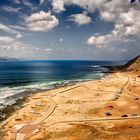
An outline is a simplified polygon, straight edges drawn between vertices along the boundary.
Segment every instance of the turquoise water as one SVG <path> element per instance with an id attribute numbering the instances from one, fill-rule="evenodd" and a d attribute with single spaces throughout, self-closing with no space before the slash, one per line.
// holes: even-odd
<path id="1" fill-rule="evenodd" d="M 102 65 L 116 65 L 125 63 L 123 62 L 119 62 L 97 61 L 10 61 L 1 61 L 0 64 L 0 106 L 4 106 L 15 103 L 18 99 L 24 97 L 22 96 L 27 96 L 28 93 L 32 93 L 32 92 L 48 90 L 54 88 L 58 86 L 62 86 L 72 84 L 76 82 L 80 82 L 90 80 L 100 79 L 103 75 L 103 71 L 106 71 L 106 69 L 99 67 Z"/>

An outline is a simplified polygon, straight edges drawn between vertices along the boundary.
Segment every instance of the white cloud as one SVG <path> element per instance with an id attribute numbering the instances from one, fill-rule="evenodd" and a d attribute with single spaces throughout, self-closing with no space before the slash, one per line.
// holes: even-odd
<path id="1" fill-rule="evenodd" d="M 22 37 L 22 34 L 20 33 L 16 35 L 16 39 L 18 39 Z"/>
<path id="2" fill-rule="evenodd" d="M 35 31 L 48 31 L 56 27 L 59 23 L 58 19 L 53 15 L 52 16 L 50 11 L 47 13 L 43 11 L 38 12 L 40 13 L 34 13 L 30 16 L 25 18 L 25 20 L 29 29 Z"/>
<path id="3" fill-rule="evenodd" d="M 99 36 L 97 37 L 93 36 L 91 37 L 87 40 L 87 43 L 90 45 L 94 44 L 97 45 L 101 45 L 108 42 L 109 40 L 110 42 L 111 36 Z"/>
<path id="4" fill-rule="evenodd" d="M 14 42 L 14 38 L 7 36 L 0 36 L 0 45 L 6 45 L 10 44 Z"/>
<path id="5" fill-rule="evenodd" d="M 45 48 L 44 51 L 48 53 L 50 53 L 54 50 L 51 48 Z"/>
<path id="6" fill-rule="evenodd" d="M 20 5 L 18 4 L 22 4 L 30 8 L 34 7 L 33 6 L 33 2 L 32 4 L 30 0 L 10 0 L 11 2 L 15 2 L 13 3 Z"/>
<path id="7" fill-rule="evenodd" d="M 102 36 L 104 35 L 96 36 L 90 36 L 92 37 L 88 38 L 87 43 L 89 45 L 94 45 L 98 48 L 103 48 L 107 47 L 107 44 L 112 41 L 114 40 L 112 39 L 114 39 L 112 35 L 108 34 L 110 35 Z"/>
<path id="8" fill-rule="evenodd" d="M 10 28 L 14 30 L 20 30 L 24 31 L 28 29 L 27 28 L 22 26 L 16 25 L 9 25 L 9 29 Z"/>
<path id="9" fill-rule="evenodd" d="M 89 11 L 93 12 L 97 6 L 98 7 L 99 7 L 106 1 L 108 0 L 95 0 L 97 1 L 91 0 L 52 0 L 52 4 L 53 8 L 54 11 L 59 13 L 60 12 L 65 11 L 65 5 L 76 5 L 81 7 Z"/>
<path id="10" fill-rule="evenodd" d="M 39 48 L 35 47 L 30 46 L 32 45 L 26 44 L 22 42 L 17 41 L 16 39 L 9 36 L 0 36 L 0 50 L 4 50 L 19 51 L 30 51 L 30 52 L 39 50 Z"/>
<path id="11" fill-rule="evenodd" d="M 113 22 L 115 25 L 114 29 L 109 33 L 105 35 L 97 36 L 91 36 L 87 41 L 88 44 L 91 45 L 104 44 L 106 45 L 111 42 L 116 40 L 123 41 L 131 36 L 134 36 L 139 37 L 140 35 L 140 9 L 140 5 L 139 3 L 133 4 L 130 3 L 126 0 L 95 0 L 97 1 L 91 0 L 53 0 L 52 2 L 53 10 L 57 12 L 65 11 L 65 5 L 76 5 L 81 7 L 85 9 L 87 12 L 94 13 L 96 9 L 98 10 L 100 15 L 100 19 L 109 22 Z M 99 42 L 100 39 L 103 42 Z M 102 36 L 103 36 L 105 37 L 103 38 Z M 108 39 L 109 37 L 109 41 Z"/>
<path id="12" fill-rule="evenodd" d="M 26 6 L 32 8 L 33 6 L 34 5 L 30 2 L 28 1 L 30 0 L 22 0 L 22 3 Z"/>
<path id="13" fill-rule="evenodd" d="M 98 47 L 97 40 L 99 44 L 109 44 L 110 42 L 118 40 L 123 42 L 128 41 L 129 37 L 133 36 L 138 37 L 140 37 L 140 21 L 139 23 L 140 17 L 140 11 L 134 8 L 130 8 L 129 10 L 126 8 L 127 9 L 126 12 L 118 12 L 116 16 L 114 13 L 114 18 L 106 16 L 102 16 L 101 14 L 101 18 L 107 21 L 111 21 L 109 20 L 115 21 L 115 26 L 113 30 L 110 33 L 103 36 L 102 35 L 96 36 L 92 36 L 88 38 L 87 43 L 89 45 L 96 45 L 96 47 Z M 102 36 L 104 39 L 101 41 L 99 41 Z M 126 9 L 124 8 L 126 7 L 122 7 L 122 10 Z M 109 11 L 108 13 L 110 14 Z"/>
<path id="14" fill-rule="evenodd" d="M 44 3 L 46 1 L 44 0 L 40 0 L 40 4 Z"/>
<path id="15" fill-rule="evenodd" d="M 64 3 L 65 5 L 64 0 L 55 0 L 57 1 L 53 0 L 52 4 L 53 8 L 54 11 L 58 13 L 63 12 L 61 11 L 65 11 L 64 5 Z"/>
<path id="16" fill-rule="evenodd" d="M 61 38 L 60 37 L 59 42 L 63 42 L 64 40 L 65 39 Z"/>
<path id="17" fill-rule="evenodd" d="M 22 37 L 24 33 L 23 30 L 24 30 L 26 29 L 19 26 L 14 25 L 16 26 L 9 25 L 5 25 L 1 23 L 0 24 L 0 30 L 2 30 L 2 31 L 16 35 L 16 37 L 17 39 Z M 21 31 L 22 30 L 22 33 Z"/>
<path id="18" fill-rule="evenodd" d="M 19 32 L 17 31 L 12 29 L 8 26 L 1 23 L 0 24 L 0 30 L 2 30 L 6 32 L 11 33 L 17 34 Z"/>
<path id="19" fill-rule="evenodd" d="M 81 14 L 75 14 L 71 15 L 69 20 L 73 21 L 79 26 L 83 25 L 88 24 L 91 22 L 91 17 L 87 16 L 87 14 L 88 13 L 84 12 Z"/>
<path id="20" fill-rule="evenodd" d="M 18 13 L 20 9 L 21 8 L 16 8 L 9 6 L 3 6 L 2 5 L 1 10 L 8 12 L 14 13 Z"/>
<path id="21" fill-rule="evenodd" d="M 139 37 L 140 35 L 140 24 L 139 19 L 140 21 L 140 16 L 139 5 L 132 6 L 124 0 L 120 1 L 115 0 L 110 2 L 109 2 L 102 5 L 99 9 L 102 21 L 103 20 L 113 22 L 115 23 L 115 26 L 113 30 L 108 34 L 104 35 L 104 40 L 99 43 L 102 44 L 108 44 L 112 42 L 113 41 L 120 40 L 118 41 L 124 42 L 125 40 L 129 40 L 127 39 L 132 36 Z M 91 36 L 87 41 L 88 45 L 96 45 L 97 48 L 98 46 L 98 44 L 96 42 L 96 40 L 100 41 L 98 40 L 103 36 Z"/>
<path id="22" fill-rule="evenodd" d="M 113 14 L 105 11 L 101 13 L 101 18 L 107 21 L 113 21 L 115 18 L 115 14 Z"/>

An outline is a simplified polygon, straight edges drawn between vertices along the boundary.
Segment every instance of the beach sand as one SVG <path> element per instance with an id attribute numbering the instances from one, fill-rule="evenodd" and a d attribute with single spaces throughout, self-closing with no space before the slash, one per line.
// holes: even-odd
<path id="1" fill-rule="evenodd" d="M 139 78 L 140 73 L 135 71 L 131 72 L 119 72 L 111 74 L 104 78 L 100 80 L 91 81 L 77 84 L 72 86 L 68 86 L 52 90 L 45 92 L 35 94 L 27 98 L 25 102 L 20 109 L 11 114 L 1 125 L 1 139 L 6 140 L 16 139 L 45 140 L 136 140 L 140 139 L 140 76 Z M 15 129 L 15 127 L 20 127 L 21 124 L 26 125 L 19 129 Z"/>

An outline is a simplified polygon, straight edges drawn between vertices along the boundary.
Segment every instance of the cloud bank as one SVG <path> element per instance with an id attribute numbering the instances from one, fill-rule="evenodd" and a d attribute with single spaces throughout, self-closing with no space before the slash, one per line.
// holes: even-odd
<path id="1" fill-rule="evenodd" d="M 115 23 L 114 28 L 109 34 L 96 36 L 92 36 L 87 39 L 87 43 L 88 45 L 92 45 L 97 47 L 101 47 L 101 45 L 107 45 L 111 42 L 116 40 L 123 41 L 131 36 L 134 36 L 139 37 L 140 35 L 140 4 L 138 3 L 130 3 L 126 0 L 99 0 L 95 1 L 91 0 L 53 0 L 52 2 L 53 10 L 58 13 L 61 12 L 65 11 L 65 5 L 75 5 L 79 6 L 84 9 L 88 12 L 93 13 L 96 11 L 98 11 L 100 15 L 100 19 L 105 21 L 107 22 L 111 22 Z M 76 23 L 80 25 L 80 23 L 82 24 L 79 19 L 80 16 L 83 17 L 80 15 L 72 15 L 72 20 Z M 83 21 L 85 20 L 81 20 L 84 22 L 82 23 L 87 23 Z"/>
<path id="2" fill-rule="evenodd" d="M 91 18 L 89 16 L 88 17 L 86 12 L 81 13 L 83 14 L 75 14 L 71 15 L 69 19 L 70 21 L 74 21 L 76 25 L 77 24 L 79 26 L 83 25 L 88 24 L 91 22 Z"/>
<path id="3" fill-rule="evenodd" d="M 48 12 L 41 11 L 38 13 L 34 13 L 30 16 L 26 17 L 25 20 L 29 29 L 33 31 L 48 31 L 54 28 L 59 24 L 59 20 L 53 15 L 52 15 L 50 11 Z"/>

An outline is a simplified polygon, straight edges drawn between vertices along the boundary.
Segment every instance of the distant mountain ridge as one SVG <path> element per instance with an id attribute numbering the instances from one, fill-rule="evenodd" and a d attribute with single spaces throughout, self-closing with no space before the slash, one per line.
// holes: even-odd
<path id="1" fill-rule="evenodd" d="M 140 55 L 138 55 L 138 56 L 131 60 L 127 63 L 123 65 L 119 66 L 102 66 L 105 67 L 112 71 L 119 71 L 117 70 L 122 71 L 134 71 L 132 70 L 139 71 L 140 69 Z"/>
<path id="2" fill-rule="evenodd" d="M 0 57 L 0 61 L 4 61 L 13 60 L 19 60 L 17 58 L 7 57 Z"/>

